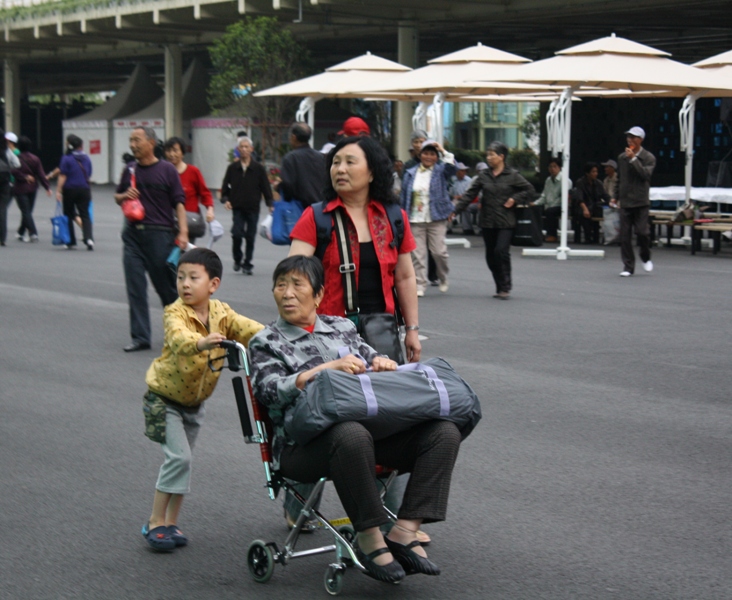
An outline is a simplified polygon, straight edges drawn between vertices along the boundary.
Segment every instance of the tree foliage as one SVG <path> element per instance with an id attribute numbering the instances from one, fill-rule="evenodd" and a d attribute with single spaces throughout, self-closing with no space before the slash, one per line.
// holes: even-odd
<path id="1" fill-rule="evenodd" d="M 309 60 L 307 50 L 295 40 L 291 33 L 282 27 L 275 18 L 267 17 L 248 18 L 228 26 L 224 34 L 208 49 L 216 74 L 212 77 L 208 90 L 209 102 L 214 109 L 252 118 L 262 127 L 264 154 L 270 156 L 277 150 L 280 131 L 289 124 L 296 109 L 298 100 L 288 97 L 272 97 L 254 98 L 253 93 L 306 76 Z M 242 90 L 250 92 L 244 95 L 235 92 Z"/>

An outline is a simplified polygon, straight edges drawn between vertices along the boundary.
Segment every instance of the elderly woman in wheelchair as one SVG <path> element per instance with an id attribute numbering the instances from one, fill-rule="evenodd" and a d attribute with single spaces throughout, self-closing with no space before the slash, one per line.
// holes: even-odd
<path id="1" fill-rule="evenodd" d="M 315 482 L 326 476 L 332 480 L 342 504 L 356 531 L 356 555 L 370 577 L 396 584 L 408 574 L 438 575 L 440 570 L 427 556 L 416 535 L 422 523 L 445 520 L 451 476 L 461 441 L 460 431 L 452 422 L 440 420 L 425 421 L 407 430 L 376 441 L 363 425 L 354 421 L 337 423 L 303 446 L 295 443 L 285 431 L 285 415 L 298 401 L 301 392 L 320 371 L 331 369 L 357 375 L 366 371 L 365 360 L 374 372 L 396 370 L 396 362 L 378 354 L 359 337 L 352 322 L 345 318 L 316 315 L 316 309 L 324 295 L 322 266 L 316 258 L 294 255 L 279 263 L 273 274 L 273 291 L 280 318 L 257 334 L 250 342 L 254 393 L 268 411 L 273 425 L 273 464 L 282 476 L 301 482 Z M 379 527 L 389 521 L 389 514 L 382 504 L 374 474 L 377 465 L 412 473 L 396 522 L 386 538 Z"/>

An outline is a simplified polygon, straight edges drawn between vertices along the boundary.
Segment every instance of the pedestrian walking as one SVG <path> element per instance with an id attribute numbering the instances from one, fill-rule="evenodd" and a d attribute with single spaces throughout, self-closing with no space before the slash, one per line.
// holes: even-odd
<path id="1" fill-rule="evenodd" d="M 267 172 L 264 166 L 252 157 L 253 145 L 249 137 L 241 137 L 238 144 L 240 159 L 228 165 L 221 187 L 221 197 L 226 209 L 232 211 L 233 222 L 231 231 L 232 239 L 232 251 L 234 262 L 233 271 L 242 270 L 245 275 L 252 275 L 254 266 L 252 262 L 261 200 L 263 196 L 271 212 L 273 204 L 273 195 Z M 241 248 L 243 239 L 246 243 L 244 255 Z"/>
<path id="2" fill-rule="evenodd" d="M 52 197 L 52 192 L 40 159 L 32 151 L 32 141 L 26 136 L 20 136 L 18 143 L 20 167 L 12 172 L 15 182 L 12 191 L 21 212 L 21 221 L 15 237 L 20 241 L 37 242 L 38 238 L 37 230 L 33 217 L 36 196 L 39 185 L 45 189 L 48 196 Z"/>
<path id="3" fill-rule="evenodd" d="M 473 200 L 477 194 L 482 192 L 481 208 L 479 221 L 485 244 L 486 262 L 492 274 L 496 288 L 496 292 L 493 297 L 504 300 L 509 299 L 512 288 L 512 276 L 510 254 L 510 245 L 513 232 L 516 226 L 515 204 L 529 204 L 535 193 L 532 185 L 515 170 L 505 165 L 509 150 L 503 143 L 495 141 L 489 144 L 486 153 L 488 168 L 479 172 L 467 192 L 460 198 L 455 207 L 456 214 L 461 213 Z"/>
<path id="4" fill-rule="evenodd" d="M 133 222 L 127 218 L 122 233 L 124 270 L 129 309 L 131 343 L 123 348 L 126 353 L 150 349 L 151 331 L 147 292 L 147 273 L 164 307 L 172 303 L 178 298 L 174 273 L 166 262 L 176 244 L 183 249 L 188 245 L 188 236 L 185 206 L 185 198 L 177 170 L 170 163 L 161 160 L 154 154 L 157 141 L 155 131 L 150 127 L 135 127 L 130 134 L 130 148 L 135 158 L 124 170 L 115 194 L 115 200 L 119 206 L 127 200 L 138 199 L 144 208 L 143 219 Z M 175 216 L 178 221 L 178 233 L 175 229 Z"/>
<path id="5" fill-rule="evenodd" d="M 19 168 L 20 163 L 17 157 L 8 145 L 4 132 L 0 129 L 0 246 L 6 246 L 7 230 L 7 213 L 9 204 L 11 200 L 11 184 L 12 170 Z"/>
<path id="6" fill-rule="evenodd" d="M 75 232 L 72 223 L 77 212 L 82 221 L 83 241 L 90 252 L 94 247 L 92 225 L 89 212 L 89 205 L 91 201 L 90 178 L 92 174 L 92 165 L 90 159 L 82 150 L 83 140 L 77 136 L 71 133 L 67 138 L 67 152 L 62 158 L 59 168 L 56 197 L 63 205 L 63 213 L 67 216 L 69 224 L 69 242 L 65 247 L 70 250 L 75 249 L 77 244 Z"/>
<path id="7" fill-rule="evenodd" d="M 645 271 L 650 273 L 655 268 L 651 260 L 649 220 L 650 200 L 650 180 L 656 164 L 655 155 L 642 147 L 646 132 L 640 126 L 634 126 L 625 132 L 627 147 L 618 158 L 618 174 L 617 191 L 615 195 L 620 207 L 620 241 L 623 269 L 619 276 L 628 277 L 635 273 L 635 255 L 632 243 L 632 236 L 635 231 L 640 257 Z"/>

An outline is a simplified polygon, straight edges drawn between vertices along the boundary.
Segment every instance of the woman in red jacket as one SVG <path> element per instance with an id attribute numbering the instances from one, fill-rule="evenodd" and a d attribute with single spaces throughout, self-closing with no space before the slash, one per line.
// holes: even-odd
<path id="1" fill-rule="evenodd" d="M 175 136 L 166 141 L 164 148 L 166 159 L 175 166 L 179 174 L 185 195 L 185 208 L 188 213 L 200 214 L 200 206 L 204 206 L 206 210 L 205 220 L 210 223 L 214 218 L 213 197 L 206 185 L 203 176 L 198 168 L 183 161 L 186 144 L 184 140 Z M 195 240 L 189 227 L 189 241 L 193 244 Z"/>

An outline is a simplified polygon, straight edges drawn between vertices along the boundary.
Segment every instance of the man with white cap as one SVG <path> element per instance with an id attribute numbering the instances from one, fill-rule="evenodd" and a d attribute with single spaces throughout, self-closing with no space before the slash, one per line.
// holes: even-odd
<path id="1" fill-rule="evenodd" d="M 641 146 L 646 133 L 640 126 L 634 126 L 625 132 L 627 143 L 625 150 L 618 158 L 618 180 L 615 194 L 610 195 L 618 201 L 620 208 L 620 241 L 623 270 L 620 274 L 621 278 L 633 275 L 635 267 L 635 256 L 632 243 L 632 234 L 634 228 L 640 251 L 640 256 L 645 272 L 651 272 L 653 268 L 650 251 L 649 218 L 650 200 L 649 195 L 650 181 L 656 162 L 655 156 Z"/>

